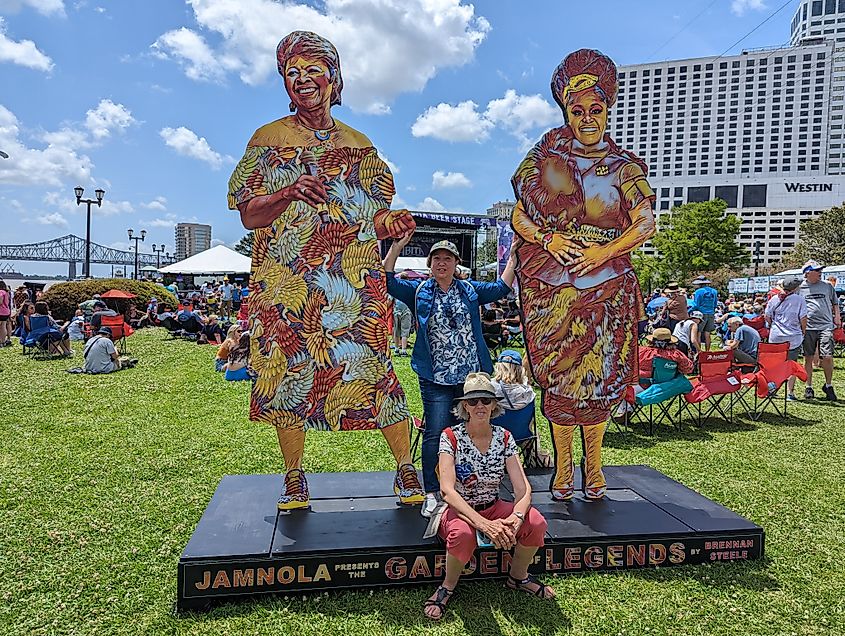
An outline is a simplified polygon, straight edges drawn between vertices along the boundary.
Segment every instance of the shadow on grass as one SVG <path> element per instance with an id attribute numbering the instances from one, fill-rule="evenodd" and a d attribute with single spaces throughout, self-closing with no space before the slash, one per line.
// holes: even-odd
<path id="1" fill-rule="evenodd" d="M 767 558 L 742 562 L 716 563 L 708 565 L 694 565 L 651 569 L 631 570 L 624 571 L 627 575 L 651 581 L 662 582 L 681 580 L 693 580 L 703 585 L 715 588 L 741 587 L 753 591 L 768 591 L 780 589 L 780 584 L 777 578 L 768 572 L 771 561 Z"/>
<path id="2" fill-rule="evenodd" d="M 712 433 L 733 433 L 753 431 L 757 429 L 757 423 L 750 420 L 741 419 L 734 417 L 733 421 L 714 418 L 707 418 L 701 427 L 689 420 L 681 421 L 678 426 L 674 426 L 666 424 L 655 424 L 653 435 L 648 435 L 648 424 L 634 423 L 621 432 L 612 421 L 604 438 L 604 445 L 612 448 L 623 449 L 650 448 L 660 442 L 673 441 L 706 441 L 712 439 Z"/>
<path id="3" fill-rule="evenodd" d="M 255 597 L 245 602 L 220 603 L 212 605 L 207 613 L 187 613 L 180 616 L 183 623 L 213 623 L 218 620 L 239 616 L 277 612 L 290 616 L 292 623 L 304 624 L 328 617 L 346 621 L 351 617 L 370 619 L 378 623 L 409 630 L 423 628 L 439 623 L 453 626 L 459 620 L 462 624 L 462 633 L 483 636 L 513 633 L 513 629 L 507 629 L 508 623 L 533 633 L 550 634 L 571 630 L 571 621 L 563 612 L 557 602 L 537 598 L 524 593 L 506 589 L 503 581 L 465 581 L 460 584 L 441 621 L 429 620 L 423 613 L 424 602 L 436 588 L 435 584 L 398 589 L 375 589 L 371 591 L 345 591 L 306 596 L 300 595 Z"/>

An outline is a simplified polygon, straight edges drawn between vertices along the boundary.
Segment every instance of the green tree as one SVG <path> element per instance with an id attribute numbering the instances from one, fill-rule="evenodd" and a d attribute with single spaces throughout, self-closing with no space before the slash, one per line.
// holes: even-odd
<path id="1" fill-rule="evenodd" d="M 241 254 L 251 257 L 254 243 L 254 231 L 250 230 L 246 235 L 239 240 L 234 249 Z"/>
<path id="2" fill-rule="evenodd" d="M 692 274 L 727 267 L 738 268 L 749 264 L 751 259 L 749 251 L 737 243 L 741 222 L 738 216 L 726 214 L 727 204 L 721 199 L 711 201 L 685 204 L 674 208 L 670 214 L 661 215 L 657 235 L 652 239 L 652 243 L 659 253 L 666 272 L 680 282 L 688 281 Z"/>
<path id="3" fill-rule="evenodd" d="M 662 262 L 657 257 L 643 253 L 639 251 L 635 251 L 632 255 L 632 266 L 638 278 L 641 287 L 645 292 L 650 293 L 656 288 L 661 288 L 663 283 L 667 282 L 665 273 Z"/>
<path id="4" fill-rule="evenodd" d="M 800 226 L 800 239 L 796 252 L 827 265 L 835 265 L 845 263 L 845 204 L 829 209 L 816 218 L 804 221 Z"/>

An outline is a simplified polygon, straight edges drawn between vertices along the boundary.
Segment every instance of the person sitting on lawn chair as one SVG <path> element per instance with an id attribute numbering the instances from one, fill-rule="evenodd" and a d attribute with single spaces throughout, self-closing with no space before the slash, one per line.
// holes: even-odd
<path id="1" fill-rule="evenodd" d="M 653 358 L 658 357 L 676 362 L 680 373 L 687 374 L 693 370 L 693 361 L 682 351 L 677 347 L 678 339 L 666 328 L 658 328 L 645 338 L 647 345 L 639 347 L 638 356 L 640 381 L 651 379 L 653 372 Z"/>
<path id="2" fill-rule="evenodd" d="M 103 316 L 118 316 L 117 312 L 109 308 L 103 300 L 96 300 L 93 304 L 93 313 L 90 321 L 91 327 L 95 332 L 102 326 L 101 322 Z"/>
<path id="3" fill-rule="evenodd" d="M 735 316 L 728 319 L 727 324 L 728 324 L 729 334 L 723 348 L 734 351 L 734 359 L 739 365 L 746 366 L 757 366 L 758 347 L 761 340 L 760 336 L 754 328 L 744 324 L 742 318 Z"/>

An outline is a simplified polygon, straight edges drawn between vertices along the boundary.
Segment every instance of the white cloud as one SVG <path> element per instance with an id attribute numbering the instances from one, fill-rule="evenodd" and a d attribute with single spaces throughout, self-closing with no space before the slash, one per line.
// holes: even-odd
<path id="1" fill-rule="evenodd" d="M 387 165 L 391 172 L 395 175 L 400 173 L 400 169 L 399 166 L 391 161 L 384 152 L 377 148 L 377 151 L 380 157 Z"/>
<path id="2" fill-rule="evenodd" d="M 85 126 L 96 140 L 101 140 L 109 137 L 113 131 L 121 132 L 136 122 L 130 111 L 122 104 L 116 104 L 108 99 L 102 99 L 95 109 L 88 110 L 86 114 Z"/>
<path id="3" fill-rule="evenodd" d="M 135 210 L 133 204 L 128 201 L 122 200 L 110 200 L 107 196 L 103 201 L 102 207 L 96 208 L 92 207 L 92 210 L 103 216 L 111 216 L 119 214 L 132 214 Z"/>
<path id="4" fill-rule="evenodd" d="M 245 84 L 254 85 L 267 81 L 276 71 L 275 49 L 281 36 L 294 28 L 313 31 L 331 40 L 339 50 L 344 81 L 343 102 L 358 111 L 380 114 L 389 112 L 391 103 L 399 94 L 420 91 L 441 69 L 468 64 L 491 27 L 484 17 L 476 15 L 473 5 L 456 0 L 326 0 L 315 7 L 304 2 L 278 2 L 271 0 L 189 0 L 200 29 L 214 34 L 214 38 L 205 38 L 201 33 L 184 28 L 164 33 L 152 46 L 155 56 L 172 58 L 182 64 L 188 77 L 198 80 L 218 81 L 230 73 L 236 73 Z"/>
<path id="5" fill-rule="evenodd" d="M 562 123 L 562 115 L 559 109 L 551 104 L 538 94 L 530 95 L 519 95 L 512 89 L 508 89 L 503 98 L 491 100 L 488 104 L 485 116 L 488 120 L 512 134 L 520 141 L 520 150 L 526 150 L 532 146 L 535 140 L 528 136 L 528 132 L 533 130 L 546 129 L 550 126 Z"/>
<path id="6" fill-rule="evenodd" d="M 161 129 L 160 134 L 166 145 L 174 149 L 178 154 L 190 157 L 206 162 L 215 170 L 220 169 L 225 161 L 232 161 L 231 157 L 225 156 L 213 150 L 204 137 L 198 137 L 196 133 L 183 126 L 174 129 L 169 127 Z"/>
<path id="7" fill-rule="evenodd" d="M 497 127 L 511 134 L 520 141 L 520 149 L 524 150 L 532 144 L 531 131 L 537 131 L 562 122 L 560 111 L 538 94 L 530 95 L 519 95 L 512 89 L 508 89 L 502 98 L 491 100 L 482 114 L 478 110 L 478 105 L 471 101 L 460 102 L 456 107 L 444 102 L 429 108 L 417 118 L 410 131 L 416 137 L 431 137 L 449 142 L 468 141 L 482 142 L 488 138 L 492 130 Z"/>
<path id="8" fill-rule="evenodd" d="M 60 186 L 66 181 L 84 183 L 90 181 L 93 165 L 89 157 L 78 154 L 76 150 L 64 145 L 49 144 L 43 149 L 28 148 L 20 138 L 20 123 L 16 116 L 0 104 L 0 146 L 11 158 L 0 161 L 0 183 L 29 186 Z"/>
<path id="9" fill-rule="evenodd" d="M 61 15 L 65 13 L 63 0 L 0 0 L 0 12 L 5 13 L 17 13 L 25 6 L 29 6 L 43 15 L 49 16 L 54 14 Z"/>
<path id="10" fill-rule="evenodd" d="M 451 172 L 445 173 L 442 171 L 435 171 L 432 176 L 432 186 L 437 189 L 442 188 L 471 187 L 472 183 L 462 172 Z"/>
<path id="11" fill-rule="evenodd" d="M 485 141 L 494 125 L 477 111 L 477 104 L 472 101 L 464 101 L 455 106 L 445 103 L 441 103 L 434 107 L 430 107 L 421 115 L 417 119 L 412 126 L 411 130 L 413 137 L 431 137 L 450 142 Z"/>
<path id="12" fill-rule="evenodd" d="M 145 203 L 141 203 L 140 206 L 147 209 L 162 211 L 162 212 L 167 210 L 166 203 L 167 205 L 167 199 L 162 196 L 156 196 L 152 201 Z"/>
<path id="13" fill-rule="evenodd" d="M 0 16 L 0 62 L 9 62 L 32 69 L 46 72 L 50 72 L 54 66 L 51 58 L 39 50 L 33 41 L 29 40 L 16 41 L 7 37 L 4 19 Z"/>
<path id="14" fill-rule="evenodd" d="M 154 55 L 162 59 L 175 59 L 184 69 L 187 76 L 193 80 L 204 81 L 222 81 L 225 75 L 225 71 L 202 36 L 189 29 L 182 27 L 182 28 L 166 32 L 151 46 Z"/>
<path id="15" fill-rule="evenodd" d="M 731 4 L 731 10 L 735 15 L 740 16 L 744 15 L 748 11 L 758 11 L 766 9 L 767 6 L 764 0 L 733 0 Z"/>
<path id="16" fill-rule="evenodd" d="M 142 226 L 151 227 L 156 227 L 171 228 L 175 227 L 176 223 L 175 217 L 174 219 L 166 218 L 157 218 L 152 220 L 142 222 Z"/>
<path id="17" fill-rule="evenodd" d="M 424 200 L 417 204 L 417 205 L 414 209 L 418 211 L 431 212 L 441 212 L 447 210 L 440 202 L 435 199 L 431 197 L 426 197 Z"/>
<path id="18" fill-rule="evenodd" d="M 69 223 L 65 217 L 59 213 L 52 213 L 45 214 L 36 218 L 36 222 L 43 225 L 51 225 L 61 227 L 68 227 Z"/>
<path id="19" fill-rule="evenodd" d="M 130 251 L 134 245 L 131 245 L 127 242 L 120 241 L 116 241 L 109 244 L 111 248 L 123 251 Z"/>

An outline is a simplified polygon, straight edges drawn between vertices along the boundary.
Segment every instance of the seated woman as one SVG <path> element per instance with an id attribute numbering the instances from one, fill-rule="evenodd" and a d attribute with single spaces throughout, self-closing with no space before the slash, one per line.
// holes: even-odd
<path id="1" fill-rule="evenodd" d="M 224 371 L 230 354 L 233 348 L 237 347 L 241 333 L 239 326 L 236 324 L 229 327 L 225 339 L 218 349 L 215 361 L 215 371 L 220 372 Z"/>
<path id="2" fill-rule="evenodd" d="M 84 312 L 80 309 L 75 310 L 75 316 L 65 325 L 65 329 L 71 341 L 85 341 L 85 335 Z"/>
<path id="3" fill-rule="evenodd" d="M 653 374 L 653 361 L 655 357 L 666 359 L 677 363 L 678 371 L 682 374 L 687 374 L 693 371 L 693 361 L 682 351 L 677 347 L 679 340 L 667 328 L 659 328 L 646 337 L 647 345 L 639 347 L 638 353 L 639 373 L 640 381 L 650 381 Z"/>
<path id="4" fill-rule="evenodd" d="M 30 320 L 36 317 L 45 316 L 48 318 L 49 330 L 45 335 L 46 345 L 50 353 L 69 357 L 73 355 L 69 340 L 69 336 L 58 324 L 51 316 L 48 303 L 44 301 L 38 301 L 35 304 L 33 313 L 24 318 L 27 333 L 31 331 Z"/>
<path id="5" fill-rule="evenodd" d="M 524 370 L 522 357 L 519 352 L 510 349 L 501 352 L 494 367 L 494 372 L 492 382 L 500 407 L 507 411 L 519 410 L 535 401 L 535 393 Z"/>
<path id="6" fill-rule="evenodd" d="M 431 619 L 439 620 L 444 616 L 446 605 L 452 597 L 464 566 L 469 562 L 477 545 L 477 536 L 499 549 L 514 550 L 506 586 L 546 599 L 555 598 L 553 590 L 528 573 L 528 567 L 538 549 L 543 546 L 547 523 L 541 514 L 531 506 L 531 488 L 524 474 L 515 442 L 503 428 L 491 425 L 491 419 L 501 413 L 501 408 L 497 405 L 495 391 L 488 374 L 469 373 L 463 386 L 463 396 L 456 399 L 455 415 L 463 422 L 457 426 L 443 430 L 439 445 L 439 477 L 442 496 L 448 507 L 441 520 L 439 534 L 446 544 L 446 571 L 444 581 L 425 603 L 425 615 Z M 515 502 L 506 502 L 497 497 L 506 470 L 512 484 Z"/>
<path id="7" fill-rule="evenodd" d="M 251 379 L 247 368 L 250 346 L 250 337 L 248 332 L 244 332 L 240 336 L 237 346 L 233 347 L 230 351 L 227 363 L 224 368 L 225 374 L 226 381 L 242 381 Z"/>

